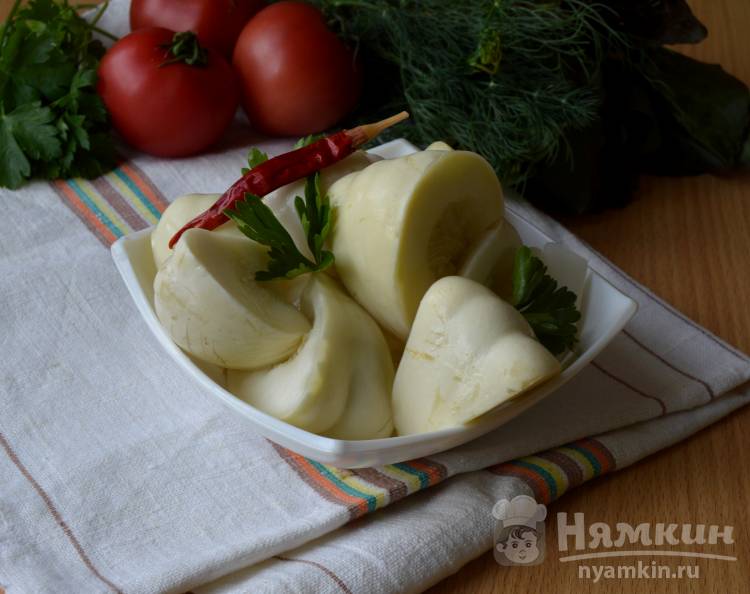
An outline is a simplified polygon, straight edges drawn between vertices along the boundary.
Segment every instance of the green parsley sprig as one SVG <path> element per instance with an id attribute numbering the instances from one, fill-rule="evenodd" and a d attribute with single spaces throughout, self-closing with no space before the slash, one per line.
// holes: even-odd
<path id="1" fill-rule="evenodd" d="M 320 183 L 320 172 L 307 177 L 304 191 L 305 197 L 295 196 L 294 205 L 307 239 L 308 246 L 313 256 L 313 262 L 300 252 L 291 236 L 268 206 L 256 195 L 246 194 L 244 200 L 237 203 L 233 210 L 226 210 L 225 214 L 231 218 L 242 232 L 255 241 L 270 248 L 268 270 L 256 272 L 255 279 L 261 281 L 283 278 L 290 279 L 305 273 L 323 271 L 334 263 L 334 255 L 323 248 L 331 229 L 331 211 L 328 197 L 322 189 Z M 247 167 L 241 168 L 244 176 L 255 167 L 268 160 L 268 154 L 253 146 L 247 155 Z M 324 136 L 319 134 L 302 137 L 294 145 L 295 149 L 304 147 Z"/>
<path id="2" fill-rule="evenodd" d="M 577 341 L 577 323 L 581 316 L 576 306 L 577 296 L 566 287 L 558 287 L 557 281 L 547 274 L 547 266 L 527 248 L 523 246 L 517 250 L 514 263 L 512 303 L 529 323 L 539 341 L 555 356 L 572 348 Z"/>
<path id="3" fill-rule="evenodd" d="M 252 147 L 249 152 L 247 158 L 247 167 L 243 167 L 241 170 L 243 176 L 245 175 L 255 167 L 268 160 L 269 158 L 268 154 L 256 147 Z M 293 150 L 296 149 L 302 148 L 324 137 L 324 134 L 312 134 L 299 138 L 293 146 Z"/>
<path id="4" fill-rule="evenodd" d="M 242 175 L 245 175 L 255 167 L 260 164 L 268 160 L 269 158 L 267 154 L 256 147 L 253 147 L 249 152 L 247 159 L 248 166 L 241 169 Z"/>
<path id="5" fill-rule="evenodd" d="M 95 90 L 96 68 L 105 50 L 102 44 L 93 38 L 93 31 L 108 35 L 95 26 L 107 5 L 106 1 L 89 20 L 83 19 L 66 0 L 32 0 L 22 8 L 18 0 L 14 4 L 7 20 L 0 28 L 0 186 L 16 188 L 32 177 L 51 178 L 79 176 L 94 177 L 111 168 L 115 159 L 105 107 Z"/>
<path id="6" fill-rule="evenodd" d="M 290 279 L 305 273 L 323 271 L 334 263 L 334 255 L 322 248 L 331 228 L 329 203 L 327 195 L 320 189 L 320 176 L 319 172 L 307 178 L 304 201 L 299 195 L 295 199 L 295 207 L 307 237 L 307 241 L 314 258 L 313 262 L 301 253 L 288 232 L 261 198 L 252 194 L 246 194 L 244 200 L 238 202 L 233 209 L 224 211 L 237 225 L 240 231 L 255 241 L 270 248 L 268 270 L 255 272 L 255 280 L 264 281 L 279 278 Z"/>
<path id="7" fill-rule="evenodd" d="M 325 137 L 325 134 L 320 133 L 318 134 L 311 134 L 304 137 L 299 138 L 293 147 L 293 149 L 297 149 L 302 148 Z"/>

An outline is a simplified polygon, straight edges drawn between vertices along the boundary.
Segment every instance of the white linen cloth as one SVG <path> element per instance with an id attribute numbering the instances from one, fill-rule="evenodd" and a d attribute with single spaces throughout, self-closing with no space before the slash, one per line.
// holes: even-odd
<path id="1" fill-rule="evenodd" d="M 192 382 L 161 349 L 140 318 L 113 265 L 106 244 L 119 234 L 151 224 L 166 201 L 188 192 L 220 192 L 236 178 L 249 145 L 277 153 L 289 147 L 289 141 L 263 141 L 239 124 L 216 152 L 190 159 L 162 160 L 135 154 L 114 173 L 94 182 L 36 182 L 16 192 L 0 191 L 0 484 L 0 585 L 8 594 L 121 592 L 132 593 L 361 592 L 396 593 L 422 591 L 492 546 L 492 506 L 498 498 L 527 492 L 546 502 L 593 476 L 623 467 L 684 438 L 750 401 L 750 359 L 674 311 L 546 216 L 525 204 L 513 202 L 507 206 L 586 258 L 592 268 L 639 302 L 639 311 L 622 335 L 574 381 L 511 423 L 471 443 L 410 465 L 350 473 L 317 466 L 269 443 Z M 120 33 L 125 32 L 127 1 L 114 0 L 101 26 Z M 557 460 L 565 472 L 555 485 L 540 481 L 544 468 Z M 379 509 L 349 526 L 348 522 L 373 508 Z M 594 461 L 575 463 L 577 453 Z M 520 459 L 549 449 L 540 457 Z"/>

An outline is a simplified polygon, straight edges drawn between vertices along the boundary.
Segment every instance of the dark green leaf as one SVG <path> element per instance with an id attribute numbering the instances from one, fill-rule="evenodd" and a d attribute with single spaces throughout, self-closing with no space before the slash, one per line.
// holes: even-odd
<path id="1" fill-rule="evenodd" d="M 514 263 L 513 280 L 512 303 L 528 322 L 540 342 L 553 354 L 558 355 L 571 348 L 576 343 L 578 330 L 576 324 L 580 318 L 580 313 L 576 307 L 577 296 L 565 287 L 558 287 L 558 283 L 546 273 L 547 269 L 543 262 L 531 252 L 528 247 L 523 246 L 517 250 Z"/>
<path id="2" fill-rule="evenodd" d="M 27 5 L 23 10 L 23 14 L 25 18 L 45 23 L 49 23 L 54 21 L 59 18 L 61 11 L 60 6 L 51 0 L 34 0 Z"/>
<path id="3" fill-rule="evenodd" d="M 246 194 L 245 199 L 237 203 L 234 208 L 225 212 L 237 225 L 240 231 L 255 241 L 270 248 L 268 270 L 255 273 L 257 280 L 270 280 L 276 278 L 292 278 L 297 275 L 318 269 L 316 264 L 307 259 L 297 248 L 292 238 L 267 205 L 257 196 L 250 194 Z"/>
<path id="4" fill-rule="evenodd" d="M 307 239 L 308 245 L 316 261 L 321 262 L 324 254 L 323 247 L 330 231 L 330 209 L 328 196 L 322 191 L 319 172 L 307 177 L 305 187 L 305 200 L 298 196 L 295 199 L 295 208 L 297 212 Z"/>
<path id="5" fill-rule="evenodd" d="M 722 172 L 735 168 L 740 162 L 750 129 L 750 93 L 746 85 L 722 69 L 719 65 L 703 63 L 667 49 L 658 49 L 650 53 L 654 71 L 652 75 L 659 83 L 652 86 L 657 96 L 657 107 L 664 141 L 655 156 L 643 160 L 644 170 L 648 172 L 676 175 Z"/>
<path id="6" fill-rule="evenodd" d="M 516 254 L 513 273 L 513 299 L 512 304 L 519 309 L 525 306 L 531 299 L 538 286 L 544 281 L 546 268 L 539 258 L 534 257 L 529 248 L 524 246 L 519 248 Z"/>
<path id="7" fill-rule="evenodd" d="M 256 147 L 253 147 L 249 152 L 247 157 L 248 167 L 242 167 L 242 175 L 246 175 L 247 173 L 258 165 L 268 160 L 268 156 L 265 152 L 261 151 Z"/>
<path id="8" fill-rule="evenodd" d="M 0 186 L 2 186 L 14 189 L 20 186 L 30 174 L 30 164 L 17 142 L 10 129 L 5 125 L 4 121 L 0 120 Z"/>
<path id="9" fill-rule="evenodd" d="M 708 33 L 706 27 L 695 17 L 686 0 L 597 0 L 600 4 L 612 9 L 618 20 L 613 26 L 643 41 L 656 46 L 667 44 L 690 43 L 698 43 L 704 40 Z"/>
<path id="10" fill-rule="evenodd" d="M 40 103 L 35 103 L 21 106 L 8 114 L 0 113 L 0 186 L 16 188 L 28 178 L 31 172 L 30 159 L 51 160 L 59 156 L 61 151 L 60 143 L 57 137 L 57 130 L 53 124 L 54 115 L 49 108 L 41 107 Z"/>
<path id="11" fill-rule="evenodd" d="M 92 89 L 91 91 L 80 94 L 78 98 L 78 112 L 87 114 L 87 118 L 91 124 L 103 124 L 107 122 L 107 111 L 101 99 Z"/>
<path id="12" fill-rule="evenodd" d="M 292 278 L 304 273 L 322 271 L 334 263 L 334 255 L 322 248 L 330 230 L 330 209 L 327 196 L 321 190 L 319 172 L 307 178 L 305 189 L 305 198 L 296 195 L 294 205 L 315 261 L 311 261 L 300 252 L 292 238 L 268 206 L 257 196 L 246 194 L 244 200 L 237 203 L 233 210 L 224 211 L 237 225 L 240 231 L 255 241 L 270 248 L 268 270 L 256 273 L 256 280 L 269 280 L 277 278 Z"/>
<path id="13" fill-rule="evenodd" d="M 302 148 L 325 137 L 325 134 L 311 134 L 301 138 L 294 144 L 293 149 L 297 149 Z"/>
<path id="14" fill-rule="evenodd" d="M 5 118 L 10 121 L 14 135 L 22 149 L 33 158 L 47 160 L 57 157 L 60 153 L 60 146 L 56 138 L 55 129 L 51 124 L 53 115 L 50 109 L 42 107 L 37 103 L 19 107 Z"/>
<path id="15" fill-rule="evenodd" d="M 602 71 L 602 92 L 605 99 L 599 117 L 584 128 L 567 132 L 569 152 L 560 154 L 555 160 L 536 168 L 524 192 L 527 197 L 547 210 L 569 214 L 597 211 L 626 204 L 630 199 L 641 173 L 661 175 L 688 175 L 723 172 L 750 165 L 750 135 L 750 92 L 744 84 L 714 65 L 704 64 L 665 49 L 651 49 L 642 51 L 639 69 L 615 56 L 606 62 Z"/>
<path id="16" fill-rule="evenodd" d="M 61 173 L 56 176 L 93 178 L 101 175 L 112 169 L 116 165 L 117 157 L 108 131 L 101 131 L 89 134 L 90 149 L 86 150 L 78 145 L 72 156 L 72 160 Z"/>
<path id="17" fill-rule="evenodd" d="M 51 100 L 57 99 L 67 91 L 68 85 L 76 70 L 76 65 L 62 51 L 56 44 L 55 40 L 46 35 L 38 36 L 29 33 L 23 40 L 13 63 L 9 65 L 11 82 L 16 105 L 28 99 L 45 98 Z"/>

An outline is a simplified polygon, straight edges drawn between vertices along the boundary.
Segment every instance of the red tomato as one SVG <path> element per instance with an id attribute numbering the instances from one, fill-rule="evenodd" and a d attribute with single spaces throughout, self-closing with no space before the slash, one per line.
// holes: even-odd
<path id="1" fill-rule="evenodd" d="M 183 62 L 163 64 L 172 57 L 167 48 L 175 34 L 171 31 L 159 28 L 140 29 L 124 37 L 109 50 L 100 63 L 97 88 L 110 114 L 113 125 L 129 144 L 143 151 L 162 157 L 182 157 L 202 151 L 217 141 L 232 120 L 239 102 L 239 94 L 236 76 L 227 62 L 216 50 L 207 47 L 207 64 L 203 66 L 190 66 Z"/>
<path id="2" fill-rule="evenodd" d="M 280 2 L 271 5 L 259 12 L 243 29 L 234 50 L 233 63 L 240 76 L 243 106 L 253 126 L 264 133 L 285 136 L 299 136 L 322 131 L 334 125 L 355 107 L 361 89 L 361 73 L 353 54 L 334 33 L 328 29 L 320 12 L 310 5 L 297 2 Z"/>
<path id="3" fill-rule="evenodd" d="M 262 0 L 132 0 L 130 8 L 130 26 L 133 31 L 146 27 L 162 27 L 175 31 L 192 31 L 196 33 L 202 45 L 215 48 L 230 59 L 237 38 L 245 23 L 266 3 Z"/>

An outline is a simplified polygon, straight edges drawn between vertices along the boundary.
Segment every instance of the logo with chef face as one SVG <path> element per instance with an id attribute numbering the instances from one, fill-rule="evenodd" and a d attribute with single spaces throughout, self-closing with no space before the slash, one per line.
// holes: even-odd
<path id="1" fill-rule="evenodd" d="M 497 502 L 493 508 L 492 513 L 496 520 L 494 557 L 501 565 L 510 566 L 526 565 L 527 566 L 540 564 L 544 558 L 544 521 L 547 512 L 544 504 L 537 504 L 533 498 L 525 495 L 519 495 L 510 500 L 504 499 Z"/>

